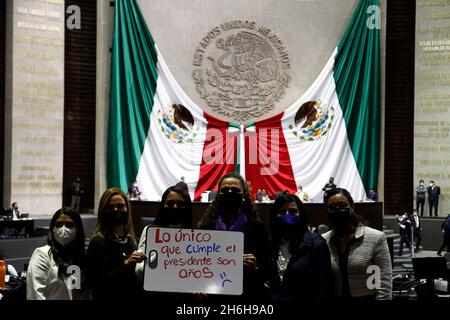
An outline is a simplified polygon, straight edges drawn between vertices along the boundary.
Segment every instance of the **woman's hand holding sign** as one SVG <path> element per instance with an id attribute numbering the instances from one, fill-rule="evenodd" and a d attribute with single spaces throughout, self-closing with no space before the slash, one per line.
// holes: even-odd
<path id="1" fill-rule="evenodd" d="M 258 269 L 256 257 L 252 254 L 245 254 L 244 253 L 243 258 L 244 267 L 249 270 L 256 270 Z"/>
<path id="2" fill-rule="evenodd" d="M 135 266 L 137 262 L 138 263 L 141 262 L 146 259 L 146 255 L 143 253 L 139 251 L 134 251 L 129 257 L 124 260 L 124 264 L 127 266 Z"/>

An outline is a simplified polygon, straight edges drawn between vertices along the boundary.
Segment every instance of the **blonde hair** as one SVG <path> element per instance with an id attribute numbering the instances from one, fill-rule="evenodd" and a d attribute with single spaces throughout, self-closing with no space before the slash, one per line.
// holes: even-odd
<path id="1" fill-rule="evenodd" d="M 132 218 L 131 209 L 131 205 L 129 200 L 125 193 L 119 188 L 115 187 L 106 190 L 102 195 L 100 199 L 97 215 L 97 223 L 95 228 L 91 237 L 92 238 L 99 234 L 104 236 L 113 232 L 107 228 L 104 223 L 104 219 L 105 209 L 109 203 L 112 197 L 118 195 L 122 197 L 126 203 L 128 216 L 127 222 L 123 225 L 126 232 L 125 233 L 130 235 L 133 240 L 135 240 L 135 235 Z"/>

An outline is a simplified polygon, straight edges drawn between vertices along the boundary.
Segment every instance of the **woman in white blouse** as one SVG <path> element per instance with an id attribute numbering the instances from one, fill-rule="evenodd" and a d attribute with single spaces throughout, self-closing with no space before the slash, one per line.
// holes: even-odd
<path id="1" fill-rule="evenodd" d="M 35 249 L 30 260 L 28 268 L 26 286 L 27 284 L 27 300 L 72 300 L 80 297 L 82 283 L 81 274 L 84 264 L 84 231 L 81 219 L 78 213 L 69 208 L 65 208 L 57 211 L 54 215 L 51 221 L 46 245 Z"/>

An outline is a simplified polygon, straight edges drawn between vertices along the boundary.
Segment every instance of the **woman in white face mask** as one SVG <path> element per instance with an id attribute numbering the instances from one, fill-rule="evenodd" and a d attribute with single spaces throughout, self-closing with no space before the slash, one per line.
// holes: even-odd
<path id="1" fill-rule="evenodd" d="M 82 281 L 81 272 L 84 268 L 84 231 L 81 219 L 78 213 L 69 208 L 64 208 L 57 211 L 54 215 L 51 221 L 47 241 L 47 245 L 35 249 L 29 263 L 27 278 L 27 300 L 70 300 L 82 298 Z"/>

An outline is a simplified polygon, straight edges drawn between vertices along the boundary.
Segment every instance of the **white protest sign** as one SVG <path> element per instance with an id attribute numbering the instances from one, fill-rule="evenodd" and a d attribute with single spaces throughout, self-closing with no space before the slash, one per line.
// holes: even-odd
<path id="1" fill-rule="evenodd" d="M 200 292 L 211 294 L 217 294 L 238 295 L 242 294 L 243 284 L 243 254 L 244 236 L 242 232 L 168 228 L 150 227 L 147 232 L 147 241 L 145 253 L 149 256 L 145 263 L 144 276 L 144 289 L 148 291 L 177 292 L 183 292 L 187 293 Z"/>

